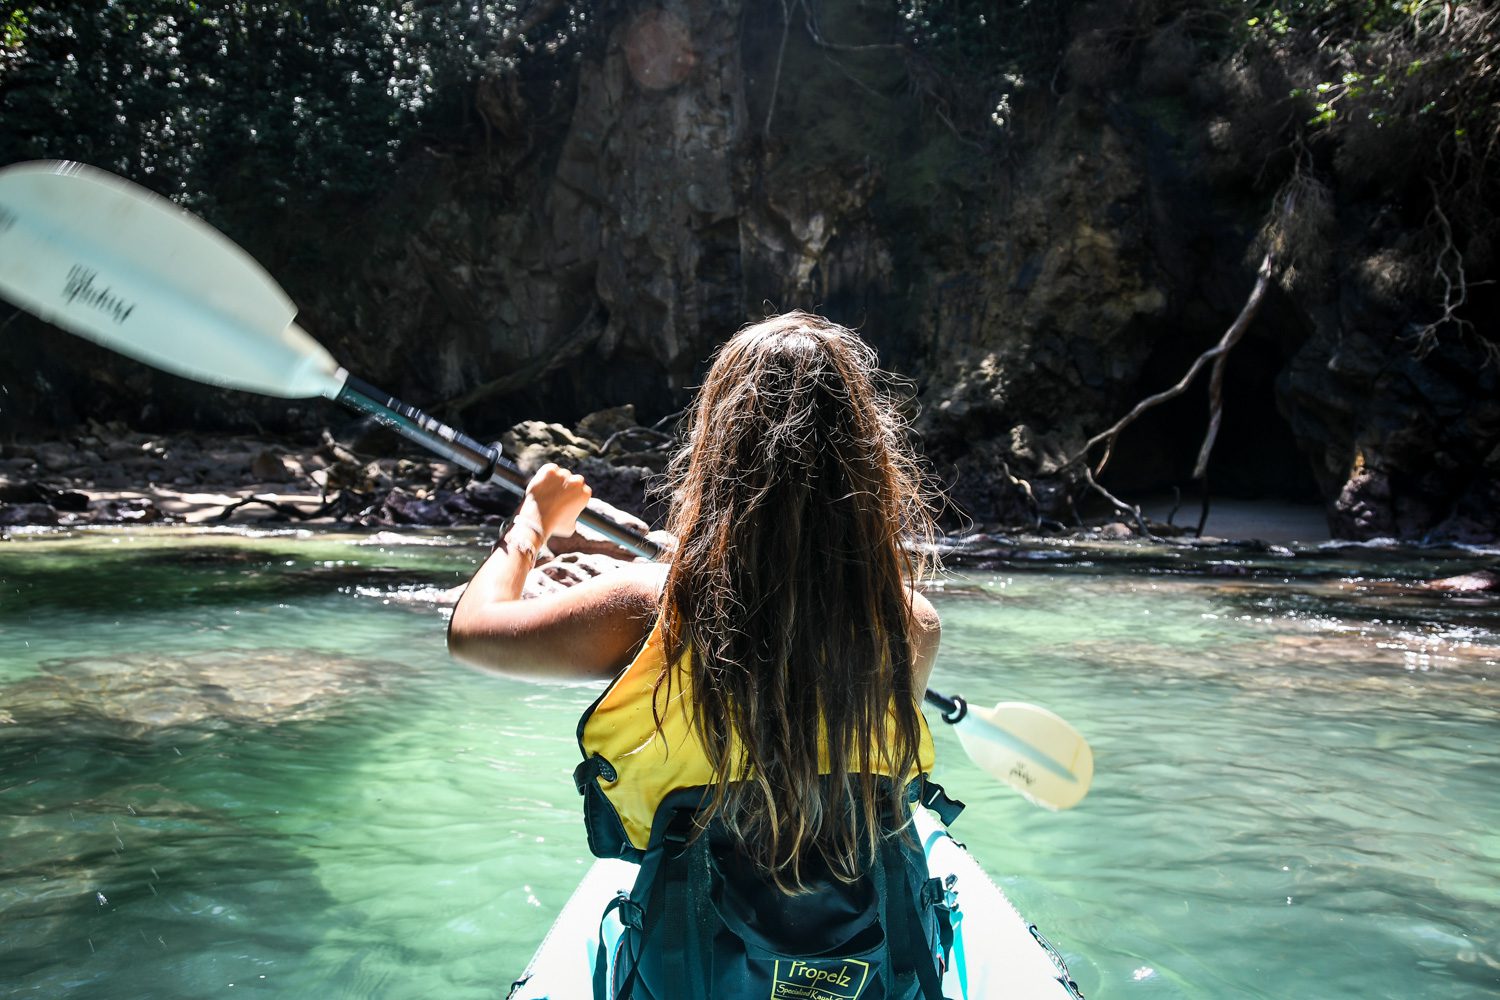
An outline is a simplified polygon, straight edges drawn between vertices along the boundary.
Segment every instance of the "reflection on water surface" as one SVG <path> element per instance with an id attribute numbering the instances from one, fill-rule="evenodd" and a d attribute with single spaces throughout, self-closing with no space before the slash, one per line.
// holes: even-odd
<path id="1" fill-rule="evenodd" d="M 0 982 L 16 996 L 189 998 L 245 988 L 285 996 L 473 997 L 502 995 L 588 863 L 571 774 L 575 720 L 594 693 L 586 687 L 524 684 L 481 675 L 448 662 L 432 595 L 462 578 L 483 550 L 477 537 L 155 532 L 21 534 L 0 547 Z M 1420 582 L 1495 563 L 1492 553 L 1098 547 L 1052 543 L 993 554 L 987 568 L 954 575 L 933 591 L 946 627 L 935 686 L 981 701 L 1029 700 L 1059 711 L 1088 735 L 1097 753 L 1095 789 L 1075 812 L 1040 812 L 975 770 L 949 735 L 938 731 L 940 780 L 971 805 L 955 830 L 1063 951 L 1090 997 L 1492 997 L 1500 988 L 1500 780 L 1497 597 L 1425 590 Z"/>

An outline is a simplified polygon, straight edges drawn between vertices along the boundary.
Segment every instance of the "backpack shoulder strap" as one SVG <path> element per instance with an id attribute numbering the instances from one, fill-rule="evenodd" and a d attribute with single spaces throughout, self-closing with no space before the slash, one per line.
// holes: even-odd
<path id="1" fill-rule="evenodd" d="M 900 836 L 884 838 L 879 849 L 879 865 L 883 882 L 884 921 L 892 970 L 897 976 L 915 974 L 923 1000 L 944 1000 L 934 947 L 935 943 L 946 955 L 951 939 L 951 930 L 943 913 L 937 913 L 938 941 L 930 940 L 926 929 L 927 914 L 936 909 L 929 890 L 935 882 L 940 890 L 940 879 L 923 880 L 920 893 L 914 889 L 914 873 L 909 870 L 908 847 Z"/>
<path id="2" fill-rule="evenodd" d="M 661 897 L 646 909 L 648 921 L 642 936 L 657 934 L 665 982 L 674 984 L 684 997 L 704 997 L 708 995 L 706 962 L 710 943 L 705 932 L 708 876 L 708 837 L 695 837 L 695 813 L 685 809 L 677 809 L 662 835 L 660 867 L 657 880 Z"/>
<path id="3" fill-rule="evenodd" d="M 638 915 L 633 955 L 624 955 L 624 944 L 618 962 L 624 960 L 630 963 L 613 995 L 604 989 L 603 979 L 596 975 L 595 1000 L 611 996 L 616 1000 L 631 1000 L 637 988 L 646 990 L 642 965 L 649 941 L 652 955 L 660 957 L 656 972 L 661 982 L 670 983 L 684 996 L 707 997 L 707 949 L 712 939 L 707 927 L 708 838 L 695 836 L 695 811 L 690 808 L 674 808 L 653 847 L 646 852 L 628 902 L 623 905 Z"/>

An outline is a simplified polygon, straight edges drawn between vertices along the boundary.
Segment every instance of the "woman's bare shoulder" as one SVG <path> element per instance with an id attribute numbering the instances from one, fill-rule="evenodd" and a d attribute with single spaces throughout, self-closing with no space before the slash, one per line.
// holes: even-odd
<path id="1" fill-rule="evenodd" d="M 648 613 L 654 616 L 659 605 L 668 569 L 665 564 L 652 562 L 639 562 L 622 565 L 611 577 L 618 599 L 636 613 Z"/>
<path id="2" fill-rule="evenodd" d="M 928 599 L 920 592 L 914 589 L 911 592 L 911 601 L 913 613 L 913 619 L 919 628 L 925 631 L 939 631 L 941 626 L 941 620 L 937 611 Z"/>

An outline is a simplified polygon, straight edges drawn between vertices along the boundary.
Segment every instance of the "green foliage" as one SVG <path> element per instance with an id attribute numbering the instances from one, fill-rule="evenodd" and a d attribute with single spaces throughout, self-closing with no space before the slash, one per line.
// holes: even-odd
<path id="1" fill-rule="evenodd" d="M 24 50 L 25 45 L 26 31 L 29 21 L 25 10 L 18 8 L 10 11 L 0 29 L 0 45 L 5 51 L 7 55 L 20 55 Z"/>
<path id="2" fill-rule="evenodd" d="M 571 3 L 440 0 L 395 3 L 348 0 L 238 0 L 202 4 L 187 0 L 48 0 L 11 6 L 4 20 L 0 66 L 0 162 L 54 157 L 80 160 L 125 174 L 213 216 L 217 208 L 253 214 L 327 198 L 361 199 L 379 190 L 403 151 L 413 142 L 459 139 L 478 123 L 471 112 L 475 82 L 488 75 L 538 76 L 554 86 L 575 54 L 589 20 L 589 4 Z"/>
<path id="3" fill-rule="evenodd" d="M 1248 0 L 1221 0 L 1220 7 L 1243 18 L 1245 27 L 1253 33 L 1283 35 L 1293 31 L 1310 31 L 1324 34 L 1369 35 L 1398 28 L 1413 18 L 1425 18 L 1444 5 L 1444 0 Z"/>
<path id="4" fill-rule="evenodd" d="M 1277 51 L 1290 45 L 1315 46 L 1328 75 L 1311 86 L 1295 89 L 1292 97 L 1312 99 L 1313 114 L 1306 124 L 1326 128 L 1354 114 L 1377 124 L 1399 114 L 1448 115 L 1451 134 L 1461 138 L 1485 118 L 1492 118 L 1497 76 L 1491 65 L 1496 36 L 1490 5 L 1486 0 L 1260 0 L 1247 4 L 1232 4 L 1246 14 L 1242 37 L 1251 44 Z M 1465 87 L 1476 87 L 1488 100 L 1433 100 L 1429 91 L 1444 92 L 1462 76 Z"/>
<path id="5" fill-rule="evenodd" d="M 1298 149 L 1311 154 L 1298 162 L 1383 199 L 1412 224 L 1398 247 L 1382 247 L 1371 259 L 1411 260 L 1412 288 L 1431 303 L 1424 312 L 1433 319 L 1414 325 L 1417 354 L 1433 350 L 1439 331 L 1455 330 L 1475 340 L 1488 357 L 1500 361 L 1500 345 L 1477 333 L 1480 310 L 1470 292 L 1493 283 L 1494 247 L 1500 239 L 1500 217 L 1494 207 L 1500 195 L 1500 84 L 1500 9 L 1490 0 L 1269 0 L 1252 4 L 1239 38 L 1252 56 L 1281 67 L 1299 83 L 1290 97 L 1308 112 L 1292 138 Z"/>
<path id="6" fill-rule="evenodd" d="M 1245 23 L 1246 27 L 1253 30 L 1259 30 L 1276 36 L 1285 35 L 1291 28 L 1291 20 L 1287 13 L 1276 6 L 1263 14 L 1258 14 L 1247 19 Z"/>

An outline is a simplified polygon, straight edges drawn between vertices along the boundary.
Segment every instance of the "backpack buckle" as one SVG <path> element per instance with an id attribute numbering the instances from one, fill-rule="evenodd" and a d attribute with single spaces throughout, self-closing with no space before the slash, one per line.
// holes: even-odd
<path id="1" fill-rule="evenodd" d="M 950 826 L 966 806 L 962 801 L 950 797 L 942 786 L 931 780 L 924 774 L 913 781 L 915 800 L 925 807 L 938 814 L 939 818 L 945 827 Z"/>
<path id="2" fill-rule="evenodd" d="M 956 890 L 957 876 L 950 873 L 945 879 L 934 877 L 926 881 L 922 887 L 919 900 L 922 905 L 940 908 L 951 911 L 958 910 L 958 894 Z"/>
<path id="3" fill-rule="evenodd" d="M 695 822 L 696 810 L 681 808 L 674 811 L 663 832 L 662 839 L 664 847 L 672 848 L 671 857 L 680 856 L 691 840 Z"/>

